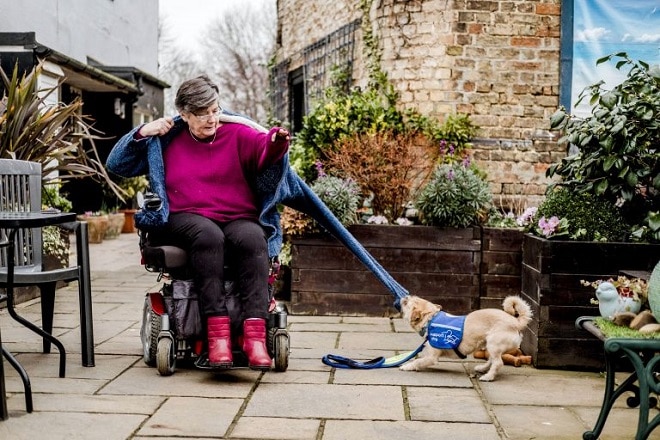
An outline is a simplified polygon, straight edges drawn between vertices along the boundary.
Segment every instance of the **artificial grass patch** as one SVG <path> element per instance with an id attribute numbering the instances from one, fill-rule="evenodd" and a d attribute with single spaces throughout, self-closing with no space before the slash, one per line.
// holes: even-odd
<path id="1" fill-rule="evenodd" d="M 610 321 L 602 317 L 598 317 L 593 320 L 595 324 L 607 338 L 625 338 L 648 339 L 660 339 L 660 332 L 656 332 L 648 334 L 641 333 L 637 330 L 628 327 L 617 325 Z"/>

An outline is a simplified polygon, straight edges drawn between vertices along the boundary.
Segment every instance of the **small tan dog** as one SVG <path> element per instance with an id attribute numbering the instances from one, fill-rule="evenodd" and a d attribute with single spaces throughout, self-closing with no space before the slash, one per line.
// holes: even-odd
<path id="1" fill-rule="evenodd" d="M 429 341 L 418 358 L 401 365 L 400 370 L 415 371 L 424 369 L 434 364 L 442 356 L 450 355 L 454 351 L 462 358 L 478 350 L 487 350 L 491 356 L 485 364 L 475 367 L 476 372 L 485 374 L 480 377 L 480 381 L 492 381 L 503 364 L 502 355 L 510 350 L 518 349 L 522 340 L 521 332 L 528 324 L 533 316 L 528 304 L 518 296 L 507 296 L 503 302 L 503 310 L 495 309 L 485 309 L 474 311 L 463 317 L 450 317 L 464 320 L 462 332 L 453 324 L 435 324 L 434 318 L 441 314 L 442 307 L 417 296 L 410 295 L 401 299 L 401 308 L 404 320 L 408 321 L 412 328 L 426 337 L 432 326 L 441 327 L 443 340 L 461 341 L 456 348 L 435 348 L 430 345 L 438 337 L 429 333 Z"/>

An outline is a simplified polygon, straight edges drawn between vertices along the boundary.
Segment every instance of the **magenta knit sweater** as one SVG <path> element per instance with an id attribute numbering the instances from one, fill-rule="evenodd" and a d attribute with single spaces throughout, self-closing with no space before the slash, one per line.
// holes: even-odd
<path id="1" fill-rule="evenodd" d="M 283 157 L 288 148 L 288 141 L 278 138 L 277 142 L 271 142 L 272 136 L 279 128 L 272 128 L 266 135 L 242 124 L 229 123 L 219 126 L 213 143 L 201 143 L 192 138 L 188 130 L 182 131 L 164 151 L 165 184 L 170 205 L 170 212 L 193 212 L 223 223 L 242 218 L 257 219 L 259 211 L 257 201 L 250 184 L 258 172 L 267 168 Z"/>

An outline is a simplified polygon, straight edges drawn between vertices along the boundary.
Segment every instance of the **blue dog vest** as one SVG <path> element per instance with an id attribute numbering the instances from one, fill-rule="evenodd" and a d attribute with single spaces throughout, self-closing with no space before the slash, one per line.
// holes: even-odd
<path id="1" fill-rule="evenodd" d="M 464 323 L 466 316 L 456 316 L 440 311 L 432 318 L 428 325 L 427 332 L 429 342 L 432 347 L 438 349 L 456 349 L 459 345 L 462 339 Z"/>

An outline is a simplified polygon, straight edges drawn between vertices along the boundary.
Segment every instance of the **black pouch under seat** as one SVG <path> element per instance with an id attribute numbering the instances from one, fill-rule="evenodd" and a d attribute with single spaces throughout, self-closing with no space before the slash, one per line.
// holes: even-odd
<path id="1" fill-rule="evenodd" d="M 174 280 L 171 284 L 163 286 L 164 299 L 168 314 L 170 318 L 170 324 L 176 333 L 178 338 L 184 339 L 197 338 L 202 335 L 203 329 L 199 306 L 198 296 L 192 280 Z"/>

